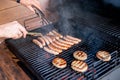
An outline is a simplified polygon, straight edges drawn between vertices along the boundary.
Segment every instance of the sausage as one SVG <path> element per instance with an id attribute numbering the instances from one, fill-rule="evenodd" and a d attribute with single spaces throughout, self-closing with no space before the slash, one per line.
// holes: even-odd
<path id="1" fill-rule="evenodd" d="M 64 46 L 59 45 L 54 42 L 50 44 L 54 45 L 56 48 L 63 50 L 67 50 L 69 48 Z"/>
<path id="2" fill-rule="evenodd" d="M 50 43 L 54 42 L 53 41 L 49 36 L 45 36 L 49 42 Z"/>
<path id="3" fill-rule="evenodd" d="M 63 38 L 63 39 L 69 42 L 76 44 L 80 43 L 79 42 L 75 40 L 72 40 L 66 37 Z"/>
<path id="4" fill-rule="evenodd" d="M 50 36 L 54 36 L 55 39 L 59 39 L 59 36 L 57 36 L 52 32 L 50 32 L 46 35 Z"/>
<path id="5" fill-rule="evenodd" d="M 80 39 L 67 35 L 66 37 L 71 40 L 81 42 L 81 39 Z"/>
<path id="6" fill-rule="evenodd" d="M 69 48 L 70 46 L 71 48 L 71 45 L 60 42 L 56 40 L 55 42 L 54 40 L 54 43 L 63 47 Z"/>
<path id="7" fill-rule="evenodd" d="M 47 45 L 51 44 L 50 43 L 48 39 L 47 40 L 46 36 L 41 37 L 43 38 Z"/>
<path id="8" fill-rule="evenodd" d="M 43 48 L 42 42 L 41 44 L 37 39 L 34 39 L 32 40 L 33 42 L 34 43 L 40 47 L 41 48 Z"/>
<path id="9" fill-rule="evenodd" d="M 46 35 L 54 35 L 54 33 L 50 32 Z"/>
<path id="10" fill-rule="evenodd" d="M 58 41 L 65 44 L 73 46 L 71 45 L 75 45 L 74 44 L 73 42 L 70 42 L 60 39 Z"/>
<path id="11" fill-rule="evenodd" d="M 54 45 L 50 44 L 47 46 L 52 50 L 56 52 L 61 53 L 63 51 L 60 49 L 55 47 Z"/>
<path id="12" fill-rule="evenodd" d="M 45 46 L 46 44 L 43 38 L 42 37 L 38 37 L 38 40 L 41 41 L 42 45 Z"/>
<path id="13" fill-rule="evenodd" d="M 54 30 L 52 32 L 57 36 L 60 38 L 63 38 L 63 36 Z"/>
<path id="14" fill-rule="evenodd" d="M 56 37 L 52 35 L 46 35 L 53 41 L 57 40 L 56 39 Z"/>
<path id="15" fill-rule="evenodd" d="M 47 47 L 42 48 L 49 53 L 56 55 L 60 54 L 59 53 L 54 51 Z"/>

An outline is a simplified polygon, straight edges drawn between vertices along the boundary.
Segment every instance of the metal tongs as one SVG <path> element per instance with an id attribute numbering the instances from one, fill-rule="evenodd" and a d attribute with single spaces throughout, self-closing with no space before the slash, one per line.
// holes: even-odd
<path id="1" fill-rule="evenodd" d="M 34 8 L 35 12 L 40 18 L 41 20 L 44 25 L 47 24 L 45 25 L 50 24 L 50 22 L 45 16 L 43 12 L 36 7 L 35 6 L 31 6 Z"/>
<path id="2" fill-rule="evenodd" d="M 27 35 L 36 36 L 43 36 L 42 33 L 34 32 L 28 32 Z"/>
<path id="3" fill-rule="evenodd" d="M 35 12 L 37 15 L 41 20 L 40 23 L 41 21 L 42 25 L 47 25 L 51 23 L 45 16 L 43 12 L 36 7 L 35 6 L 31 6 L 34 8 Z M 34 32 L 28 32 L 28 35 L 37 36 L 42 36 L 42 33 Z"/>

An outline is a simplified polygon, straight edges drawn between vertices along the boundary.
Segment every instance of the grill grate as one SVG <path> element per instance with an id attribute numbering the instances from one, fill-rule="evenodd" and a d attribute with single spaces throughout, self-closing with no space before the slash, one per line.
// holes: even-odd
<path id="1" fill-rule="evenodd" d="M 40 80 L 42 76 L 42 79 L 45 80 L 95 80 L 100 78 L 106 74 L 104 73 L 107 73 L 114 68 L 120 64 L 120 59 L 119 50 L 120 50 L 118 46 L 114 45 L 108 41 L 104 40 L 100 38 L 95 35 L 90 36 L 94 39 L 89 40 L 89 39 L 80 43 L 77 45 L 75 45 L 69 49 L 62 52 L 62 54 L 58 55 L 60 57 L 64 58 L 67 62 L 67 67 L 63 69 L 59 69 L 53 66 L 51 62 L 56 56 L 52 55 L 53 54 L 48 53 L 42 49 L 41 49 L 33 43 L 32 44 L 32 39 L 36 37 L 27 36 L 27 38 L 26 39 L 12 40 L 7 40 L 6 42 L 11 51 L 23 61 L 26 65 Z M 74 60 L 73 56 L 73 52 L 77 50 L 82 50 L 86 52 L 88 54 L 88 58 L 85 62 L 88 64 L 89 68 L 87 72 L 83 73 L 79 73 L 71 69 L 71 65 L 70 65 L 73 60 Z M 110 52 L 112 56 L 112 58 L 110 62 L 103 62 L 99 60 L 95 57 L 95 53 L 100 50 L 105 50 Z M 45 32 L 44 29 L 40 29 L 33 30 L 37 32 L 41 31 Z M 101 43 L 99 47 L 97 43 L 94 42 L 98 42 L 100 41 Z M 50 28 L 51 30 L 54 28 Z M 46 32 L 48 32 L 47 30 Z M 43 34 L 45 34 L 44 32 Z"/>

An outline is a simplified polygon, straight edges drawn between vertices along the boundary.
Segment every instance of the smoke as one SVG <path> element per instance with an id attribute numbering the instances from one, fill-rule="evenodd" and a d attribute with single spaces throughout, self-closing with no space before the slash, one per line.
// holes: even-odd
<path id="1" fill-rule="evenodd" d="M 56 0 L 58 1 L 54 0 L 50 0 L 49 5 L 49 9 L 54 16 L 55 16 L 54 13 L 57 13 L 57 16 L 59 16 L 58 19 L 57 23 L 58 21 L 58 26 L 60 31 L 65 34 L 74 35 L 74 31 L 76 29 L 72 26 L 76 25 L 76 21 L 78 20 L 75 20 L 75 17 L 78 17 L 83 15 L 81 12 L 80 3 L 79 5 L 79 0 L 73 0 L 75 1 L 71 0 Z"/>
<path id="2" fill-rule="evenodd" d="M 96 52 L 102 44 L 102 41 L 99 39 L 95 37 L 101 34 L 98 33 L 94 31 L 96 30 L 94 30 L 90 28 L 88 28 L 89 24 L 88 26 L 86 22 L 86 18 L 89 18 L 88 16 L 90 16 L 90 21 L 91 20 L 93 20 L 91 15 L 87 14 L 85 10 L 83 9 L 89 8 L 89 6 L 85 4 L 89 4 L 90 1 L 83 2 L 85 1 L 83 0 L 56 0 L 58 1 L 54 0 L 50 0 L 49 5 L 49 9 L 47 10 L 51 11 L 52 15 L 57 16 L 53 14 L 56 13 L 58 13 L 56 14 L 60 17 L 58 17 L 58 21 L 56 22 L 58 22 L 56 27 L 58 31 L 59 30 L 62 33 L 66 35 L 67 33 L 67 35 L 71 35 L 75 37 L 77 36 L 77 37 L 82 39 L 83 41 L 84 43 L 84 41 L 87 42 L 87 43 L 91 49 L 92 52 Z M 91 3 L 93 4 L 92 1 Z"/>
<path id="3" fill-rule="evenodd" d="M 120 7 L 120 0 L 104 0 L 105 3 L 110 4 L 111 4 L 116 7 Z"/>

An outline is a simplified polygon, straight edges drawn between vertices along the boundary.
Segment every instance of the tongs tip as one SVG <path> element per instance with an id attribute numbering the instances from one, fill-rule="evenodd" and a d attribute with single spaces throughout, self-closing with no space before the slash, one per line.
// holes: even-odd
<path id="1" fill-rule="evenodd" d="M 43 36 L 42 33 L 34 32 L 28 32 L 27 35 L 36 36 Z"/>

